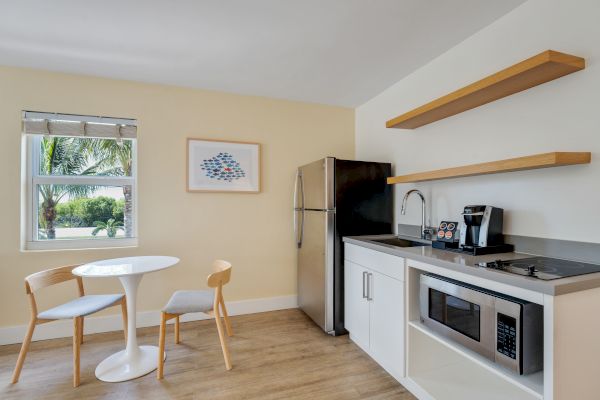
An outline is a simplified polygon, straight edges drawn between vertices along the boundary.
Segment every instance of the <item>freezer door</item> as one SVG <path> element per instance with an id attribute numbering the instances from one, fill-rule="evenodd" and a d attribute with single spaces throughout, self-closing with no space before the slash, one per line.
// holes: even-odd
<path id="1" fill-rule="evenodd" d="M 298 250 L 298 297 L 299 307 L 325 331 L 329 333 L 333 331 L 333 246 L 335 215 L 334 211 L 315 211 L 305 210 L 303 221 L 303 239 Z"/>
<path id="2" fill-rule="evenodd" d="M 297 204 L 302 204 L 305 209 L 322 210 L 329 210 L 334 209 L 335 205 L 334 200 L 334 158 L 330 157 L 317 161 L 299 168 L 299 181 L 297 193 L 302 189 L 298 197 Z"/>

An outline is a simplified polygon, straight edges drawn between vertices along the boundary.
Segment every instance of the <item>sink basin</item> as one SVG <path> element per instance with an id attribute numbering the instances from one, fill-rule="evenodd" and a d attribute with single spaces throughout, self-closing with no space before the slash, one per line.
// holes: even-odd
<path id="1" fill-rule="evenodd" d="M 408 239 L 396 238 L 389 238 L 385 239 L 376 239 L 371 241 L 375 242 L 390 245 L 398 247 L 404 247 L 404 248 L 408 247 L 429 246 L 431 243 L 417 241 Z"/>

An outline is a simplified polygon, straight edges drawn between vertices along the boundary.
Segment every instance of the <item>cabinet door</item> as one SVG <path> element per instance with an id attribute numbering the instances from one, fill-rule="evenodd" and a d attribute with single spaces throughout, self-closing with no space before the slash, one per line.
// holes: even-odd
<path id="1" fill-rule="evenodd" d="M 365 282 L 368 270 L 360 265 L 345 260 L 344 282 L 345 284 L 344 292 L 345 306 L 345 327 L 350 333 L 353 340 L 361 347 L 367 351 L 369 347 L 369 304 L 366 298 L 366 282 Z"/>
<path id="2" fill-rule="evenodd" d="M 404 282 L 392 278 L 372 271 L 369 277 L 370 294 L 370 352 L 373 358 L 393 376 L 398 379 L 404 376 L 405 365 L 404 354 L 404 324 L 405 320 L 404 293 Z"/>

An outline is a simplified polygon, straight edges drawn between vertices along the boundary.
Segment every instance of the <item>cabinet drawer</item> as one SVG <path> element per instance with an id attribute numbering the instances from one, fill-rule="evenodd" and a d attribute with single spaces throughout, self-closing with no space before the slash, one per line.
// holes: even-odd
<path id="1" fill-rule="evenodd" d="M 404 282 L 405 261 L 404 258 L 373 250 L 352 244 L 346 243 L 345 246 L 345 259 L 370 269 Z"/>

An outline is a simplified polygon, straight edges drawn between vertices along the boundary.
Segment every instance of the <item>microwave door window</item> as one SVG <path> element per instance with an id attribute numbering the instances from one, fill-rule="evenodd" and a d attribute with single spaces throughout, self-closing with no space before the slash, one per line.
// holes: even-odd
<path id="1" fill-rule="evenodd" d="M 434 289 L 429 288 L 429 317 L 434 320 L 479 342 L 480 340 L 480 306 L 474 303 L 469 302 Z"/>

